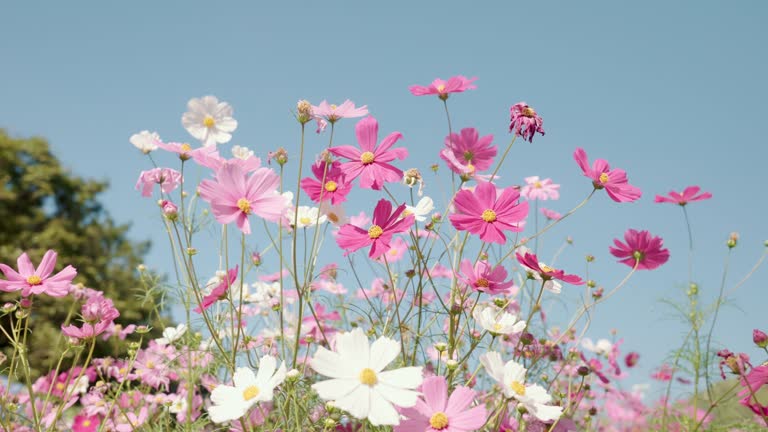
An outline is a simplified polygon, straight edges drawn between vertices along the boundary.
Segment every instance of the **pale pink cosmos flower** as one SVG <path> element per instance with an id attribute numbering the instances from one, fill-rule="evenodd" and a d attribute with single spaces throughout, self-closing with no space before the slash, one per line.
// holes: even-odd
<path id="1" fill-rule="evenodd" d="M 112 322 L 110 321 L 99 321 L 94 324 L 88 323 L 83 323 L 81 327 L 78 327 L 74 325 L 62 326 L 61 331 L 63 335 L 73 339 L 77 339 L 82 340 L 96 337 L 106 331 Z"/>
<path id="2" fill-rule="evenodd" d="M 493 268 L 487 261 L 479 260 L 473 266 L 470 260 L 466 259 L 461 262 L 460 267 L 461 272 L 456 275 L 459 280 L 476 291 L 492 294 L 509 293 L 510 289 L 514 284 L 514 280 L 505 281 L 508 275 L 506 269 L 500 265 Z"/>
<path id="3" fill-rule="evenodd" d="M 77 274 L 76 269 L 70 265 L 51 277 L 57 258 L 57 253 L 49 249 L 44 255 L 40 264 L 36 269 L 25 252 L 17 258 L 18 272 L 4 264 L 0 264 L 0 270 L 8 280 L 0 280 L 0 291 L 9 292 L 21 291 L 21 296 L 26 297 L 33 295 L 46 294 L 53 297 L 62 297 L 68 294 L 72 280 Z"/>
<path id="4" fill-rule="evenodd" d="M 315 202 L 330 201 L 332 205 L 340 204 L 346 200 L 346 196 L 352 189 L 352 183 L 347 181 L 345 176 L 341 168 L 341 162 L 335 161 L 330 164 L 323 160 L 318 160 L 311 168 L 315 178 L 307 177 L 301 180 L 300 184 L 305 193 Z"/>
<path id="5" fill-rule="evenodd" d="M 542 179 L 538 176 L 531 176 L 525 178 L 526 185 L 522 186 L 521 191 L 522 196 L 529 200 L 546 200 L 550 199 L 555 200 L 559 199 L 559 192 L 560 184 L 554 184 L 551 178 Z"/>
<path id="6" fill-rule="evenodd" d="M 240 166 L 244 172 L 251 172 L 261 167 L 261 159 L 253 154 L 253 152 L 244 147 L 233 146 L 233 158 L 228 159 L 220 155 L 218 151 L 198 152 L 192 153 L 192 158 L 200 165 L 208 168 L 216 172 L 220 171 L 225 165 L 231 164 Z"/>
<path id="7" fill-rule="evenodd" d="M 235 222 L 240 230 L 245 234 L 250 234 L 251 230 L 248 217 L 253 214 L 270 221 L 279 221 L 289 203 L 286 197 L 278 193 L 280 178 L 273 170 L 266 168 L 260 168 L 248 175 L 239 165 L 227 164 L 221 170 L 217 172 L 215 180 L 206 179 L 201 182 L 198 189 L 202 198 L 210 203 L 213 215 L 219 223 L 224 224 Z"/>
<path id="8" fill-rule="evenodd" d="M 197 156 L 204 155 L 216 152 L 216 146 L 206 147 L 200 147 L 193 149 L 190 144 L 186 143 L 171 142 L 167 143 L 157 141 L 156 145 L 161 148 L 167 151 L 178 154 L 179 159 L 185 161 L 196 157 Z"/>
<path id="9" fill-rule="evenodd" d="M 234 268 L 229 270 L 226 278 L 222 278 L 220 282 L 213 288 L 209 294 L 203 297 L 201 304 L 193 310 L 198 313 L 202 313 L 203 310 L 207 310 L 211 306 L 218 301 L 226 298 L 227 293 L 234 283 L 237 278 L 239 267 L 237 264 Z"/>
<path id="10" fill-rule="evenodd" d="M 359 107 L 355 107 L 355 104 L 351 100 L 347 99 L 340 105 L 329 104 L 325 99 L 317 106 L 312 106 L 312 112 L 315 117 L 323 119 L 332 124 L 341 119 L 346 118 L 353 118 L 365 116 L 369 112 L 366 105 Z M 318 121 L 318 133 L 326 128 Z"/>
<path id="11" fill-rule="evenodd" d="M 421 388 L 422 397 L 418 399 L 415 406 L 411 408 L 399 408 L 400 413 L 407 418 L 394 428 L 394 432 L 425 432 L 429 431 L 454 432 L 467 432 L 479 430 L 486 422 L 488 415 L 485 406 L 481 405 L 470 408 L 475 397 L 476 392 L 466 386 L 457 386 L 452 393 L 448 396 L 448 385 L 444 376 L 433 376 L 424 379 Z"/>
<path id="12" fill-rule="evenodd" d="M 699 186 L 689 186 L 684 189 L 682 193 L 671 190 L 667 196 L 656 195 L 654 202 L 659 203 L 674 203 L 684 207 L 687 203 L 692 202 L 706 200 L 712 198 L 712 194 L 708 192 L 699 193 L 701 189 Z"/>
<path id="13" fill-rule="evenodd" d="M 625 233 L 624 237 L 626 244 L 617 239 L 613 239 L 616 247 L 609 247 L 610 253 L 615 257 L 620 258 L 620 262 L 632 267 L 636 265 L 638 270 L 652 270 L 662 265 L 668 260 L 670 255 L 668 249 L 663 248 L 663 240 L 659 237 L 654 237 L 647 230 L 639 231 L 632 229 L 628 229 Z"/>
<path id="14" fill-rule="evenodd" d="M 439 78 L 436 79 L 428 86 L 413 85 L 409 87 L 410 92 L 415 96 L 430 95 L 437 95 L 440 99 L 445 100 L 447 99 L 450 93 L 456 93 L 463 92 L 466 90 L 476 89 L 476 86 L 472 83 L 478 78 L 474 77 L 470 79 L 460 75 L 452 77 L 446 81 Z"/>
<path id="15" fill-rule="evenodd" d="M 168 194 L 177 188 L 182 183 L 182 177 L 180 172 L 170 168 L 156 168 L 148 171 L 142 171 L 136 184 L 135 189 L 137 190 L 141 189 L 142 196 L 147 197 L 151 197 L 155 185 L 160 185 L 160 188 L 163 193 Z"/>
<path id="16" fill-rule="evenodd" d="M 502 190 L 497 199 L 497 191 L 494 185 L 488 182 L 478 181 L 474 192 L 465 189 L 458 192 L 454 200 L 455 212 L 448 216 L 452 224 L 458 231 L 468 231 L 479 236 L 482 241 L 501 244 L 507 242 L 503 231 L 519 232 L 523 230 L 521 224 L 528 214 L 529 207 L 528 202 L 518 203 L 520 196 L 518 191 L 511 187 Z"/>
<path id="17" fill-rule="evenodd" d="M 473 128 L 463 128 L 459 134 L 454 133 L 445 138 L 445 148 L 440 151 L 440 156 L 447 164 L 452 171 L 458 174 L 473 174 L 477 171 L 483 171 L 489 169 L 497 152 L 497 146 L 492 146 L 493 135 L 487 135 L 480 138 L 477 129 Z"/>
<path id="18" fill-rule="evenodd" d="M 332 154 L 351 160 L 342 164 L 341 169 L 347 177 L 350 182 L 360 176 L 360 188 L 380 190 L 385 182 L 398 182 L 402 179 L 403 171 L 388 163 L 396 159 L 404 160 L 409 154 L 406 148 L 391 148 L 403 135 L 399 132 L 394 132 L 385 137 L 377 147 L 378 129 L 378 123 L 376 119 L 369 116 L 358 122 L 355 127 L 356 136 L 360 149 L 348 145 L 329 148 Z"/>
<path id="19" fill-rule="evenodd" d="M 545 134 L 543 127 L 543 120 L 536 112 L 536 111 L 524 102 L 519 102 L 510 108 L 511 117 L 510 124 L 510 131 L 521 137 L 531 143 L 535 133 Z"/>
<path id="20" fill-rule="evenodd" d="M 641 197 L 642 193 L 640 189 L 629 184 L 627 175 L 625 171 L 621 169 L 615 169 L 611 170 L 608 162 L 603 159 L 596 159 L 590 168 L 586 152 L 581 148 L 577 148 L 574 154 L 574 158 L 586 177 L 591 178 L 595 189 L 605 189 L 611 199 L 617 202 L 631 202 L 635 201 Z"/>
<path id="21" fill-rule="evenodd" d="M 406 205 L 402 204 L 393 211 L 391 203 L 385 199 L 381 199 L 374 210 L 373 218 L 371 227 L 367 230 L 351 224 L 347 224 L 341 227 L 336 238 L 338 245 L 345 250 L 344 256 L 366 246 L 371 246 L 369 257 L 375 259 L 390 250 L 392 237 L 397 233 L 406 232 L 414 223 L 415 219 L 412 214 L 401 219 L 399 218 L 405 209 Z"/>
<path id="22" fill-rule="evenodd" d="M 558 220 L 562 218 L 562 215 L 559 213 L 550 209 L 545 208 L 541 208 L 540 211 L 547 219 L 552 220 Z"/>

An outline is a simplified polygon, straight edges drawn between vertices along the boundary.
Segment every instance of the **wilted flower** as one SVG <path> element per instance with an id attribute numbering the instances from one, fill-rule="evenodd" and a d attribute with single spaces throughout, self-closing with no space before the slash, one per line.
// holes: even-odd
<path id="1" fill-rule="evenodd" d="M 530 142 L 531 142 L 536 132 L 544 136 L 545 133 L 543 129 L 543 120 L 533 109 L 524 102 L 519 102 L 510 108 L 511 117 L 509 130 L 517 135 Z"/>

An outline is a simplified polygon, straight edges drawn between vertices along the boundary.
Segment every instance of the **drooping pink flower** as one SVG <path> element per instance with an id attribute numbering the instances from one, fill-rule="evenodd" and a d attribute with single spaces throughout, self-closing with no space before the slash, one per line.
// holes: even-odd
<path id="1" fill-rule="evenodd" d="M 424 379 L 421 388 L 422 398 L 418 399 L 415 406 L 411 408 L 399 408 L 400 413 L 407 418 L 394 427 L 394 432 L 465 432 L 476 431 L 484 425 L 488 416 L 485 406 L 481 405 L 469 408 L 475 397 L 475 391 L 465 386 L 457 386 L 449 398 L 447 380 L 441 376 L 432 376 Z"/>
<path id="2" fill-rule="evenodd" d="M 72 279 L 77 275 L 76 269 L 69 265 L 56 274 L 51 276 L 57 260 L 57 253 L 49 249 L 44 255 L 40 264 L 36 269 L 27 254 L 23 253 L 17 260 L 18 272 L 4 264 L 0 264 L 0 270 L 8 280 L 0 280 L 0 291 L 9 292 L 21 291 L 21 296 L 26 297 L 33 295 L 46 294 L 53 297 L 61 297 L 68 294 Z"/>
<path id="3" fill-rule="evenodd" d="M 84 320 L 88 322 L 107 321 L 113 321 L 120 316 L 119 312 L 115 307 L 111 299 L 105 298 L 101 292 L 88 298 L 84 305 L 81 308 L 81 314 Z"/>
<path id="4" fill-rule="evenodd" d="M 237 264 L 234 268 L 229 270 L 226 278 L 224 278 L 211 290 L 210 294 L 203 297 L 201 304 L 193 310 L 198 313 L 202 313 L 202 311 L 207 309 L 216 302 L 222 299 L 226 298 L 226 294 L 237 278 L 239 267 Z"/>
<path id="5" fill-rule="evenodd" d="M 542 280 L 546 281 L 556 279 L 575 285 L 581 285 L 585 283 L 579 276 L 566 274 L 563 270 L 556 269 L 540 263 L 536 254 L 529 252 L 525 252 L 524 254 L 516 253 L 516 257 L 519 263 L 538 274 Z"/>
<path id="6" fill-rule="evenodd" d="M 545 136 L 543 128 L 543 119 L 528 105 L 524 102 L 519 102 L 510 108 L 511 117 L 509 130 L 525 140 L 531 142 L 536 132 Z"/>
<path id="7" fill-rule="evenodd" d="M 666 364 L 662 364 L 658 369 L 651 374 L 651 378 L 661 381 L 671 381 L 674 371 L 670 365 Z"/>
<path id="8" fill-rule="evenodd" d="M 550 209 L 545 208 L 541 208 L 540 211 L 547 219 L 552 220 L 558 220 L 562 218 L 562 215 L 559 213 Z"/>
<path id="9" fill-rule="evenodd" d="M 550 199 L 555 200 L 559 199 L 559 191 L 560 185 L 553 183 L 552 179 L 549 178 L 541 180 L 538 176 L 525 177 L 526 185 L 522 186 L 521 191 L 520 190 L 522 196 L 529 200 L 546 200 Z"/>
<path id="10" fill-rule="evenodd" d="M 112 322 L 113 321 L 100 321 L 95 323 L 83 323 L 81 327 L 73 325 L 62 326 L 61 331 L 63 335 L 73 339 L 87 339 L 95 337 L 104 333 Z"/>
<path id="11" fill-rule="evenodd" d="M 156 142 L 157 146 L 169 152 L 178 154 L 180 159 L 184 161 L 188 160 L 196 156 L 209 153 L 216 152 L 216 147 L 212 146 L 193 148 L 187 143 L 168 142 L 170 143 Z"/>
<path id="12" fill-rule="evenodd" d="M 461 272 L 456 276 L 460 281 L 471 287 L 476 291 L 488 293 L 494 295 L 496 294 L 507 293 L 514 284 L 514 280 L 505 281 L 508 275 L 506 269 L 500 265 L 493 267 L 484 260 L 478 260 L 473 267 L 470 260 L 466 259 L 461 262 L 460 267 Z"/>
<path id="13" fill-rule="evenodd" d="M 436 79 L 428 86 L 413 85 L 409 87 L 410 92 L 415 96 L 430 95 L 437 95 L 440 99 L 445 100 L 448 98 L 450 93 L 456 93 L 463 92 L 466 90 L 476 89 L 476 86 L 472 83 L 478 78 L 474 77 L 470 79 L 460 75 L 452 77 L 446 81 L 439 78 Z"/>
<path id="14" fill-rule="evenodd" d="M 754 368 L 746 375 L 742 377 L 741 382 L 743 388 L 739 395 L 739 396 L 744 398 L 740 400 L 741 404 L 751 409 L 756 414 L 763 417 L 768 416 L 768 404 L 762 405 L 758 399 L 757 402 L 753 396 L 752 398 L 752 392 L 757 393 L 763 386 L 768 385 L 768 363 Z"/>
<path id="15" fill-rule="evenodd" d="M 137 190 L 141 189 L 142 196 L 147 197 L 151 197 L 154 186 L 159 185 L 162 192 L 167 194 L 173 191 L 181 184 L 182 178 L 181 173 L 171 168 L 157 168 L 147 171 L 142 171 L 136 184 L 135 189 Z"/>
<path id="16" fill-rule="evenodd" d="M 708 192 L 699 193 L 701 188 L 698 186 L 689 186 L 684 189 L 682 193 L 671 190 L 667 196 L 656 195 L 654 202 L 659 203 L 674 203 L 684 207 L 687 203 L 692 202 L 706 200 L 712 198 L 712 194 Z"/>
<path id="17" fill-rule="evenodd" d="M 279 221 L 289 203 L 286 198 L 278 192 L 280 178 L 274 171 L 268 168 L 260 168 L 248 175 L 239 165 L 227 164 L 221 170 L 217 172 L 215 180 L 207 179 L 202 181 L 199 186 L 200 196 L 210 203 L 213 215 L 219 223 L 226 224 L 234 221 L 244 234 L 250 234 L 251 230 L 248 216 L 254 214 L 270 221 Z"/>
<path id="18" fill-rule="evenodd" d="M 624 238 L 626 243 L 621 242 L 619 239 L 614 239 L 615 247 L 609 247 L 610 253 L 615 257 L 620 258 L 620 262 L 632 267 L 637 264 L 637 269 L 643 269 L 652 270 L 662 265 L 668 260 L 670 255 L 668 249 L 663 248 L 663 240 L 659 237 L 654 237 L 647 230 L 639 231 L 630 229 L 625 232 Z"/>
<path id="19" fill-rule="evenodd" d="M 574 154 L 574 158 L 586 177 L 591 178 L 595 189 L 605 189 L 610 198 L 617 202 L 631 202 L 635 201 L 641 197 L 642 193 L 639 188 L 629 184 L 627 175 L 625 171 L 621 169 L 615 169 L 611 170 L 608 162 L 603 159 L 596 159 L 590 168 L 586 152 L 581 148 L 577 148 Z"/>
<path id="20" fill-rule="evenodd" d="M 335 161 L 328 165 L 326 161 L 321 160 L 312 165 L 311 169 L 316 179 L 309 177 L 300 180 L 301 187 L 305 192 L 314 202 L 318 203 L 322 201 L 331 201 L 331 205 L 336 205 L 345 201 L 347 194 L 352 190 L 352 183 L 347 181 L 345 176 L 341 168 L 341 162 Z"/>
<path id="21" fill-rule="evenodd" d="M 82 414 L 80 414 L 76 416 L 75 415 L 72 427 L 72 432 L 96 432 L 99 428 L 101 424 L 101 417 L 97 415 L 95 416 L 89 416 Z"/>
<path id="22" fill-rule="evenodd" d="M 344 256 L 366 246 L 371 246 L 369 258 L 376 259 L 392 248 L 390 243 L 394 234 L 407 231 L 413 225 L 415 220 L 414 216 L 410 215 L 400 219 L 401 215 L 405 209 L 406 205 L 402 204 L 393 211 L 391 203 L 385 199 L 380 199 L 374 210 L 372 224 L 367 230 L 351 224 L 347 224 L 341 227 L 336 238 L 338 245 L 345 250 Z"/>
<path id="23" fill-rule="evenodd" d="M 478 131 L 474 128 L 463 128 L 459 134 L 454 133 L 445 138 L 445 148 L 440 151 L 440 156 L 447 164 L 452 171 L 458 174 L 473 174 L 477 171 L 483 171 L 489 169 L 497 152 L 497 146 L 492 146 L 493 135 L 487 135 L 483 137 L 479 137 Z"/>
<path id="24" fill-rule="evenodd" d="M 354 103 L 348 99 L 340 105 L 329 104 L 325 99 L 317 106 L 312 106 L 312 112 L 315 117 L 324 119 L 333 124 L 337 121 L 343 118 L 353 118 L 365 116 L 369 113 L 366 105 L 356 108 Z M 320 124 L 318 122 L 318 129 L 321 129 Z"/>
<path id="25" fill-rule="evenodd" d="M 398 182 L 402 179 L 403 171 L 388 163 L 396 159 L 404 160 L 409 154 L 406 148 L 391 148 L 403 135 L 399 132 L 394 132 L 386 136 L 377 146 L 378 130 L 378 123 L 376 119 L 370 116 L 359 121 L 355 127 L 356 136 L 360 149 L 348 145 L 329 148 L 331 154 L 351 160 L 341 165 L 341 169 L 347 177 L 350 182 L 360 176 L 360 187 L 368 189 L 380 190 L 385 182 Z"/>
<path id="26" fill-rule="evenodd" d="M 458 231 L 468 231 L 479 236 L 482 241 L 503 244 L 507 241 L 503 231 L 519 232 L 523 230 L 521 223 L 527 217 L 529 208 L 528 202 L 518 203 L 520 196 L 518 191 L 511 187 L 504 189 L 498 197 L 496 188 L 492 183 L 479 181 L 474 192 L 465 189 L 458 192 L 454 200 L 455 212 L 448 216 L 452 224 Z"/>

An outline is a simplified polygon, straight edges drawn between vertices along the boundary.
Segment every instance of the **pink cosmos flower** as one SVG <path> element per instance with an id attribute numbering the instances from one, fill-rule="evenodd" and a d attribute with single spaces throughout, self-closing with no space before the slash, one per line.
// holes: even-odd
<path id="1" fill-rule="evenodd" d="M 516 257 L 519 263 L 531 270 L 539 274 L 542 280 L 546 281 L 556 279 L 575 285 L 581 285 L 585 283 L 579 276 L 566 274 L 562 271 L 540 263 L 536 254 L 529 252 L 525 252 L 524 255 L 516 252 Z"/>
<path id="2" fill-rule="evenodd" d="M 80 415 L 75 416 L 72 427 L 72 432 L 96 432 L 99 428 L 101 424 L 101 416 L 87 416 L 83 414 L 78 414 Z"/>
<path id="3" fill-rule="evenodd" d="M 476 89 L 476 86 L 472 83 L 478 78 L 474 77 L 470 79 L 460 75 L 459 76 L 455 76 L 445 81 L 439 78 L 436 79 L 428 86 L 413 85 L 409 87 L 410 92 L 415 96 L 430 95 L 437 95 L 440 99 L 445 100 L 447 99 L 450 93 L 456 93 L 463 92 L 466 90 Z"/>
<path id="4" fill-rule="evenodd" d="M 524 102 L 519 102 L 510 108 L 511 117 L 510 124 L 510 132 L 514 131 L 516 135 L 521 137 L 531 143 L 535 133 L 545 134 L 543 127 L 543 119 L 529 106 Z"/>
<path id="5" fill-rule="evenodd" d="M 640 189 L 634 186 L 628 184 L 628 179 L 625 171 L 621 169 L 615 169 L 611 170 L 608 162 L 602 159 L 596 159 L 590 168 L 586 152 L 581 148 L 577 148 L 574 154 L 574 158 L 586 177 L 592 179 L 594 188 L 597 189 L 605 189 L 611 199 L 617 202 L 631 202 L 635 201 L 641 197 L 642 193 Z"/>
<path id="6" fill-rule="evenodd" d="M 529 207 L 527 202 L 518 203 L 520 196 L 519 192 L 511 187 L 502 190 L 497 199 L 497 191 L 494 185 L 488 182 L 478 181 L 474 192 L 465 189 L 458 192 L 454 198 L 455 213 L 450 214 L 449 218 L 453 226 L 460 231 L 468 231 L 479 236 L 482 241 L 503 244 L 507 241 L 503 231 L 519 232 L 523 230 L 521 224 L 528 214 Z"/>
<path id="7" fill-rule="evenodd" d="M 216 152 L 216 146 L 193 148 L 187 143 L 168 142 L 170 143 L 156 142 L 157 146 L 167 151 L 178 154 L 180 160 L 185 161 L 200 155 Z"/>
<path id="8" fill-rule="evenodd" d="M 635 367 L 639 360 L 639 353 L 635 352 L 629 352 L 625 357 L 624 362 L 625 360 L 625 365 L 629 368 Z"/>
<path id="9" fill-rule="evenodd" d="M 361 117 L 367 115 L 368 113 L 367 105 L 356 107 L 354 103 L 347 99 L 340 105 L 329 104 L 325 99 L 317 106 L 312 106 L 312 112 L 314 116 L 324 119 L 333 124 L 337 121 L 343 118 L 352 118 Z M 318 129 L 321 129 L 321 125 L 318 121 Z"/>
<path id="10" fill-rule="evenodd" d="M 487 261 L 479 260 L 473 266 L 470 260 L 466 259 L 461 262 L 460 267 L 461 273 L 457 274 L 458 280 L 480 292 L 485 292 L 493 295 L 503 293 L 507 293 L 514 284 L 514 280 L 504 281 L 507 277 L 507 271 L 500 265 L 492 268 Z"/>
<path id="11" fill-rule="evenodd" d="M 17 260 L 18 272 L 4 264 L 0 264 L 0 270 L 8 280 L 0 280 L 0 291 L 9 292 L 21 291 L 21 296 L 26 297 L 33 295 L 46 294 L 53 297 L 61 297 L 68 294 L 72 280 L 76 276 L 77 272 L 75 268 L 69 265 L 55 275 L 51 276 L 57 260 L 57 253 L 49 249 L 45 254 L 39 266 L 35 268 L 27 254 L 23 253 Z"/>
<path id="12" fill-rule="evenodd" d="M 666 364 L 662 364 L 655 372 L 651 374 L 651 378 L 661 381 L 671 381 L 674 371 L 671 366 Z"/>
<path id="13" fill-rule="evenodd" d="M 314 341 L 321 341 L 325 339 L 331 340 L 331 335 L 338 331 L 329 323 L 332 321 L 341 321 L 341 314 L 337 311 L 326 312 L 325 307 L 320 303 L 315 303 L 314 308 L 315 315 L 310 314 L 302 318 L 303 325 L 302 330 L 306 337 L 310 335 Z"/>
<path id="14" fill-rule="evenodd" d="M 205 179 L 199 185 L 200 196 L 210 203 L 213 215 L 219 223 L 226 224 L 235 221 L 239 229 L 245 234 L 250 234 L 251 230 L 248 216 L 254 214 L 270 221 L 279 221 L 288 203 L 286 197 L 278 193 L 280 178 L 273 170 L 266 168 L 259 168 L 249 175 L 238 165 L 228 164 L 217 172 L 215 180 Z"/>
<path id="15" fill-rule="evenodd" d="M 314 202 L 331 201 L 331 205 L 336 205 L 346 200 L 346 195 L 351 191 L 352 187 L 351 182 L 347 182 L 346 177 L 342 171 L 340 162 L 335 161 L 326 168 L 327 162 L 321 160 L 312 165 L 311 169 L 316 179 L 308 177 L 301 180 L 301 187 L 305 192 Z M 323 184 L 323 178 L 325 178 L 325 182 Z"/>
<path id="16" fill-rule="evenodd" d="M 115 307 L 111 299 L 103 297 L 103 293 L 99 292 L 99 293 L 88 298 L 85 304 L 81 308 L 81 314 L 84 320 L 88 322 L 107 321 L 113 321 L 120 316 L 119 312 Z"/>
<path id="17" fill-rule="evenodd" d="M 243 154 L 243 157 L 235 157 L 228 159 L 220 155 L 218 151 L 212 151 L 208 152 L 198 152 L 193 154 L 192 157 L 199 165 L 206 167 L 216 172 L 220 171 L 225 165 L 232 164 L 240 166 L 244 172 L 249 172 L 254 171 L 261 167 L 261 159 L 254 155 L 252 151 Z"/>
<path id="18" fill-rule="evenodd" d="M 85 322 L 80 328 L 74 325 L 61 326 L 61 331 L 63 335 L 73 339 L 80 339 L 80 340 L 92 338 L 104 333 L 113 321 L 100 321 L 93 324 Z"/>
<path id="19" fill-rule="evenodd" d="M 404 256 L 409 247 L 408 243 L 403 239 L 401 237 L 397 237 L 392 241 L 390 249 L 383 255 L 379 259 L 384 263 L 383 257 L 386 257 L 387 262 L 391 264 L 401 260 Z"/>
<path id="20" fill-rule="evenodd" d="M 182 178 L 181 173 L 171 168 L 156 168 L 148 171 L 142 171 L 136 184 L 135 189 L 137 190 L 141 189 L 143 197 L 151 197 L 154 186 L 158 183 L 162 192 L 167 194 L 173 191 L 181 184 Z"/>
<path id="21" fill-rule="evenodd" d="M 385 199 L 380 199 L 374 210 L 372 224 L 370 228 L 366 230 L 351 224 L 347 224 L 341 227 L 336 238 L 338 245 L 345 250 L 344 256 L 366 246 L 371 246 L 369 258 L 376 259 L 392 248 L 390 243 L 394 234 L 407 231 L 414 223 L 415 219 L 412 215 L 399 219 L 406 206 L 404 203 L 392 211 L 392 203 Z"/>
<path id="22" fill-rule="evenodd" d="M 662 265 L 668 260 L 670 255 L 668 249 L 663 248 L 663 240 L 659 237 L 653 237 L 647 230 L 639 231 L 632 229 L 628 229 L 625 233 L 624 237 L 626 244 L 617 239 L 613 240 L 616 247 L 609 247 L 610 253 L 614 256 L 622 260 L 618 261 L 634 268 L 637 262 L 637 269 L 643 269 L 652 270 Z"/>
<path id="23" fill-rule="evenodd" d="M 445 138 L 445 148 L 440 151 L 440 157 L 447 163 L 449 168 L 454 172 L 458 174 L 473 174 L 477 171 L 483 171 L 489 169 L 497 152 L 497 146 L 492 146 L 493 135 L 487 135 L 480 138 L 478 132 L 475 128 L 466 128 L 461 130 L 460 134 L 454 133 Z"/>
<path id="24" fill-rule="evenodd" d="M 552 220 L 558 220 L 562 218 L 562 215 L 559 213 L 550 209 L 545 208 L 541 208 L 540 211 L 547 219 Z"/>
<path id="25" fill-rule="evenodd" d="M 402 178 L 404 172 L 388 163 L 396 159 L 404 160 L 409 154 L 406 148 L 391 148 L 403 135 L 398 132 L 393 132 L 383 139 L 377 147 L 378 123 L 376 119 L 369 116 L 359 121 L 355 127 L 357 139 L 360 149 L 348 145 L 329 148 L 332 154 L 351 160 L 341 165 L 341 169 L 347 177 L 350 182 L 360 176 L 360 187 L 368 189 L 380 190 L 385 182 L 399 182 Z"/>
<path id="26" fill-rule="evenodd" d="M 481 405 L 470 408 L 476 392 L 465 386 L 458 386 L 448 397 L 448 387 L 445 377 L 439 376 L 432 376 L 424 379 L 421 388 L 422 398 L 418 399 L 415 406 L 411 408 L 399 408 L 400 413 L 408 418 L 393 428 L 395 432 L 465 432 L 476 431 L 484 425 L 488 416 L 485 406 Z"/>
<path id="27" fill-rule="evenodd" d="M 754 368 L 746 375 L 741 378 L 741 385 L 744 387 L 738 395 L 744 398 L 739 403 L 751 409 L 756 414 L 763 417 L 768 416 L 768 405 L 763 405 L 758 401 L 755 400 L 751 395 L 750 389 L 757 394 L 761 387 L 768 384 L 768 363 Z"/>
<path id="28" fill-rule="evenodd" d="M 555 200 L 559 199 L 559 192 L 560 184 L 554 184 L 550 178 L 541 180 L 538 176 L 525 177 L 526 186 L 525 184 L 521 189 L 521 195 L 529 200 L 546 200 L 550 199 Z"/>
<path id="29" fill-rule="evenodd" d="M 206 310 L 217 301 L 225 298 L 228 291 L 237 278 L 239 267 L 237 264 L 234 268 L 229 270 L 226 279 L 222 279 L 211 291 L 208 295 L 204 296 L 200 305 L 194 309 L 195 312 L 200 313 L 204 310 Z"/>
<path id="30" fill-rule="evenodd" d="M 683 206 L 690 202 L 706 200 L 712 198 L 712 193 L 706 192 L 699 194 L 700 188 L 699 186 L 690 186 L 685 188 L 683 192 L 679 193 L 671 190 L 667 196 L 656 195 L 654 202 L 659 203 L 674 203 Z"/>

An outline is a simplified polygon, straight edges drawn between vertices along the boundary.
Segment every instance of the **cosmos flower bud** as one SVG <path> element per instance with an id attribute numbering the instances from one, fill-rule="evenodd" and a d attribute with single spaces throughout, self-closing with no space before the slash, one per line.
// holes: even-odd
<path id="1" fill-rule="evenodd" d="M 164 215 L 169 221 L 174 221 L 178 219 L 178 207 L 172 202 L 168 200 L 162 200 L 161 204 L 161 208 Z"/>
<path id="2" fill-rule="evenodd" d="M 589 367 L 585 366 L 580 366 L 577 370 L 578 374 L 581 376 L 587 376 L 591 372 Z"/>
<path id="3" fill-rule="evenodd" d="M 762 348 L 766 348 L 768 345 L 768 335 L 762 331 L 758 329 L 754 329 L 753 332 L 753 341 L 758 347 Z"/>
<path id="4" fill-rule="evenodd" d="M 305 124 L 312 120 L 313 114 L 312 109 L 312 105 L 306 100 L 301 100 L 297 102 L 297 119 L 301 124 Z"/>
<path id="5" fill-rule="evenodd" d="M 629 352 L 625 357 L 625 362 L 626 366 L 630 368 L 635 366 L 638 363 L 639 359 L 639 353 L 635 352 Z"/>
<path id="6" fill-rule="evenodd" d="M 257 267 L 261 265 L 262 261 L 261 256 L 259 252 L 253 252 L 251 255 L 251 260 L 253 264 L 253 265 Z"/>
<path id="7" fill-rule="evenodd" d="M 727 243 L 728 248 L 733 248 L 737 245 L 739 238 L 739 234 L 736 232 L 732 232 L 729 236 Z"/>

